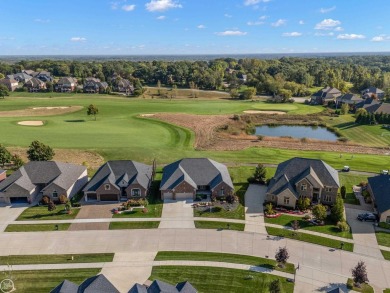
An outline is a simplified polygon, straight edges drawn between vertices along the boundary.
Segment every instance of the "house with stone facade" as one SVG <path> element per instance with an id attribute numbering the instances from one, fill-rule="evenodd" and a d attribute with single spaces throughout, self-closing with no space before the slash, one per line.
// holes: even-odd
<path id="1" fill-rule="evenodd" d="M 234 187 L 230 175 L 226 166 L 213 160 L 206 158 L 186 158 L 167 165 L 163 170 L 163 176 L 160 187 L 161 197 L 163 199 L 184 200 L 194 200 L 197 194 L 206 194 L 214 198 L 226 196 L 234 194 Z"/>
<path id="2" fill-rule="evenodd" d="M 98 170 L 83 190 L 85 197 L 85 201 L 116 201 L 145 198 L 148 194 L 154 175 L 154 170 L 153 166 L 147 165 L 129 160 L 118 160 L 116 161 L 109 161 L 99 168 Z"/>
<path id="3" fill-rule="evenodd" d="M 334 204 L 337 196 L 340 185 L 339 181 L 338 172 L 333 168 L 321 160 L 301 158 L 297 157 L 284 162 L 278 165 L 275 175 L 271 180 L 268 186 L 266 196 L 266 202 L 272 202 L 274 205 L 295 208 L 297 200 L 301 197 L 310 199 L 313 204 L 319 203 L 329 205 Z"/>

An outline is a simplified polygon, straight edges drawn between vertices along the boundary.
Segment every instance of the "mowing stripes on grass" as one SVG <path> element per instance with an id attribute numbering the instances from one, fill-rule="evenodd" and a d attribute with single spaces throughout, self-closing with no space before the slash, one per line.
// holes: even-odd
<path id="1" fill-rule="evenodd" d="M 269 283 L 276 279 L 280 280 L 283 292 L 288 293 L 293 292 L 294 284 L 287 282 L 286 278 L 275 276 L 270 274 L 266 274 L 243 270 L 212 267 L 171 266 L 155 266 L 149 279 L 152 280 L 158 279 L 171 284 L 175 284 L 181 281 L 188 281 L 197 289 L 199 293 L 218 293 L 222 292 L 227 293 L 238 293 L 268 292 Z"/>
<path id="2" fill-rule="evenodd" d="M 210 261 L 231 263 L 244 264 L 265 267 L 271 269 L 293 274 L 295 271 L 294 265 L 290 263 L 286 264 L 285 268 L 281 268 L 277 266 L 277 262 L 275 260 L 253 256 L 233 254 L 223 253 L 202 252 L 172 251 L 161 251 L 156 254 L 155 261 L 177 260 L 198 261 Z"/>
<path id="3" fill-rule="evenodd" d="M 295 232 L 296 236 L 293 236 L 293 232 L 290 230 L 281 229 L 277 228 L 270 227 L 266 227 L 268 235 L 269 234 L 270 235 L 288 238 L 300 241 L 316 244 L 332 248 L 339 249 L 341 245 L 341 242 L 337 240 L 330 239 L 323 237 L 297 232 Z M 347 251 L 353 251 L 353 244 L 351 243 L 344 242 L 344 246 L 343 249 Z"/>
<path id="4" fill-rule="evenodd" d="M 199 229 L 220 229 L 242 231 L 244 231 L 245 225 L 245 224 L 238 223 L 234 223 L 230 222 L 229 223 L 225 222 L 211 221 L 195 221 L 195 227 Z M 229 228 L 228 226 L 229 224 Z"/>
<path id="5" fill-rule="evenodd" d="M 80 210 L 81 209 L 72 209 L 72 213 L 70 214 L 66 213 L 65 210 L 65 204 L 61 204 L 56 206 L 56 210 L 51 212 L 52 211 L 48 211 L 48 207 L 46 206 L 36 206 L 30 207 L 23 211 L 20 215 L 16 220 L 17 221 L 48 220 L 65 220 L 74 219 L 77 215 Z"/>
<path id="6" fill-rule="evenodd" d="M 60 254 L 38 255 L 18 255 L 0 256 L 0 265 L 16 265 L 39 264 L 51 264 L 74 263 L 91 263 L 108 262 L 112 262 L 114 257 L 114 253 L 95 253 L 93 254 Z"/>
<path id="7" fill-rule="evenodd" d="M 70 225 L 69 223 L 62 223 L 58 224 L 11 224 L 6 227 L 5 232 L 30 232 L 51 231 L 65 231 L 69 229 Z"/>
<path id="8" fill-rule="evenodd" d="M 109 228 L 110 230 L 123 229 L 154 229 L 158 228 L 160 222 L 158 221 L 145 221 L 143 222 L 111 222 Z"/>

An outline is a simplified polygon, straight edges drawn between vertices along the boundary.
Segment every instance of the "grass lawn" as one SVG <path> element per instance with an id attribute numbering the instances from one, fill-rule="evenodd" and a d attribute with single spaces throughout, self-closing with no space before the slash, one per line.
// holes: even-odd
<path id="1" fill-rule="evenodd" d="M 378 244 L 383 246 L 390 247 L 390 233 L 388 232 L 380 231 L 375 232 Z"/>
<path id="2" fill-rule="evenodd" d="M 276 279 L 280 280 L 284 292 L 286 293 L 293 292 L 294 287 L 293 283 L 288 283 L 286 279 L 268 274 L 264 274 L 242 270 L 211 267 L 172 266 L 155 266 L 149 279 L 151 280 L 158 279 L 173 284 L 175 284 L 181 281 L 188 281 L 197 289 L 199 293 L 211 293 L 215 292 L 238 293 L 269 292 L 268 289 L 269 283 Z"/>
<path id="3" fill-rule="evenodd" d="M 13 271 L 12 276 L 15 286 L 17 290 L 14 292 L 24 292 L 45 293 L 49 292 L 62 282 L 65 278 L 66 279 L 77 284 L 79 284 L 86 279 L 95 275 L 99 273 L 101 269 L 71 269 L 67 270 L 44 270 L 22 271 Z"/>
<path id="4" fill-rule="evenodd" d="M 290 263 L 286 264 L 285 268 L 280 268 L 275 260 L 264 258 L 245 255 L 232 254 L 224 253 L 202 252 L 172 251 L 159 251 L 156 256 L 155 261 L 176 260 L 201 261 L 210 261 L 232 263 L 245 264 L 264 267 L 275 270 L 282 271 L 293 274 L 295 271 L 294 265 Z"/>
<path id="5" fill-rule="evenodd" d="M 344 173 L 340 172 L 339 175 L 340 182 L 341 186 L 345 185 L 346 189 L 346 199 L 344 199 L 344 203 L 359 205 L 359 201 L 355 196 L 353 192 L 352 186 L 355 185 L 359 185 L 359 183 L 363 181 L 367 183 L 367 176 L 359 175 L 348 173 Z"/>
<path id="6" fill-rule="evenodd" d="M 381 250 L 381 252 L 383 256 L 386 260 L 390 260 L 390 251 Z M 388 292 L 390 293 L 390 291 Z"/>
<path id="7" fill-rule="evenodd" d="M 221 229 L 228 230 L 227 224 L 228 225 L 229 223 L 229 230 L 231 230 L 244 231 L 245 225 L 246 224 L 236 223 L 230 223 L 214 221 L 195 221 L 195 227 L 201 229 Z"/>
<path id="8" fill-rule="evenodd" d="M 57 231 L 56 226 L 57 225 L 58 227 L 58 231 L 64 231 L 68 230 L 71 224 L 69 223 L 61 223 L 59 224 L 11 224 L 6 227 L 5 232 L 30 232 L 51 231 Z"/>
<path id="9" fill-rule="evenodd" d="M 0 265 L 14 265 L 37 264 L 51 264 L 74 263 L 89 263 L 108 262 L 112 262 L 114 257 L 114 253 L 95 253 L 93 254 L 63 254 L 41 255 L 18 255 L 0 256 Z M 72 255 L 74 259 L 71 260 Z"/>
<path id="10" fill-rule="evenodd" d="M 356 287 L 353 285 L 353 281 L 350 277 L 347 282 L 347 284 L 351 284 L 351 286 L 346 286 L 349 288 L 354 291 L 358 292 L 369 293 L 374 293 L 374 289 L 368 284 L 362 284 L 361 287 Z"/>
<path id="11" fill-rule="evenodd" d="M 146 221 L 142 222 L 111 222 L 109 226 L 110 231 L 111 230 L 122 229 L 153 229 L 158 228 L 160 222 L 158 221 Z"/>
<path id="12" fill-rule="evenodd" d="M 194 134 L 186 129 L 151 119 L 138 118 L 139 114 L 165 112 L 199 114 L 226 114 L 241 113 L 245 110 L 276 110 L 285 111 L 292 114 L 302 114 L 317 113 L 323 110 L 322 106 L 316 107 L 300 104 L 272 104 L 261 102 L 223 100 L 219 99 L 175 99 L 177 100 L 131 98 L 103 95 L 41 93 L 13 93 L 1 102 L 1 110 L 5 111 L 32 107 L 81 106 L 85 107 L 93 102 L 99 110 L 96 121 L 86 115 L 85 109 L 75 112 L 62 115 L 37 117 L 0 117 L 0 124 L 2 131 L 0 142 L 6 146 L 15 146 L 26 147 L 34 140 L 38 140 L 55 148 L 88 150 L 97 152 L 107 160 L 130 158 L 134 160 L 150 164 L 156 157 L 159 164 L 168 163 L 184 157 L 209 157 L 221 162 L 253 163 L 253 158 L 258 158 L 263 163 L 276 164 L 296 156 L 301 156 L 303 152 L 296 150 L 285 150 L 269 148 L 251 148 L 240 151 L 197 151 L 193 149 Z M 331 152 L 305 151 L 305 157 L 321 159 L 338 169 L 348 164 L 353 170 L 371 171 L 375 172 L 386 168 L 386 156 L 364 155 L 355 155 L 353 160 L 348 160 L 346 155 L 341 160 L 338 154 Z M 23 120 L 41 120 L 46 120 L 45 126 L 32 128 L 18 125 L 17 122 Z M 105 139 L 95 140 L 97 134 Z M 68 121 L 81 121 L 71 123 Z"/>
<path id="13" fill-rule="evenodd" d="M 221 211 L 213 212 L 209 212 L 209 210 L 203 211 L 203 212 L 196 209 L 194 209 L 194 216 L 197 217 L 217 218 L 236 219 L 244 220 L 245 218 L 245 213 L 244 215 L 245 210 L 243 205 L 239 204 L 237 208 L 234 210 L 228 211 L 222 208 Z"/>
<path id="14" fill-rule="evenodd" d="M 340 248 L 341 241 L 330 239 L 323 237 L 307 234 L 296 232 L 296 236 L 293 236 L 293 232 L 289 230 L 282 229 L 270 227 L 266 227 L 268 234 L 270 235 L 282 237 L 289 238 L 297 240 L 320 245 L 328 247 L 337 249 Z M 347 251 L 353 251 L 353 244 L 344 242 L 344 247 L 343 249 Z"/>
<path id="15" fill-rule="evenodd" d="M 383 289 L 383 293 L 390 293 L 390 289 L 389 288 L 384 290 Z"/>
<path id="16" fill-rule="evenodd" d="M 345 238 L 352 239 L 352 232 L 341 232 L 328 218 L 325 222 L 325 225 L 321 226 L 316 226 L 306 221 L 300 217 L 293 216 L 287 215 L 282 215 L 277 218 L 265 218 L 266 223 L 274 224 L 291 227 L 294 220 L 298 220 L 300 229 L 313 231 L 317 232 Z"/>
<path id="17" fill-rule="evenodd" d="M 73 207 L 72 212 L 71 214 L 63 213 L 64 211 L 65 205 L 61 204 L 56 206 L 57 208 L 53 212 L 49 212 L 47 206 L 38 206 L 30 207 L 23 211 L 20 216 L 15 220 L 20 221 L 43 220 L 65 220 L 74 219 L 78 213 L 80 209 L 74 208 Z"/>

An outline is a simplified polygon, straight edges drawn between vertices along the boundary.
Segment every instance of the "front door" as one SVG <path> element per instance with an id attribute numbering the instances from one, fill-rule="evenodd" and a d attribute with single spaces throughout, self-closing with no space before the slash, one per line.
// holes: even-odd
<path id="1" fill-rule="evenodd" d="M 312 203 L 313 202 L 314 203 L 318 203 L 319 201 L 319 193 L 314 192 L 313 195 Z"/>

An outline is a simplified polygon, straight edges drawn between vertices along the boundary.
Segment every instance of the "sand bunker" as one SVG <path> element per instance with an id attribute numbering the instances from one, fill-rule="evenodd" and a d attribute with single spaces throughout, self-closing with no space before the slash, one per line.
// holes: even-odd
<path id="1" fill-rule="evenodd" d="M 18 122 L 19 125 L 30 126 L 40 126 L 44 125 L 44 122 L 42 121 L 22 121 Z"/>
<path id="2" fill-rule="evenodd" d="M 71 107 L 69 106 L 66 106 L 62 107 L 35 107 L 31 109 L 35 110 L 44 109 L 48 110 L 59 109 L 66 109 Z"/>
<path id="3" fill-rule="evenodd" d="M 4 111 L 0 111 L 0 117 L 9 117 L 38 116 L 52 116 L 64 114 L 78 111 L 82 109 L 84 107 L 80 106 L 63 106 L 59 107 L 37 107 L 18 110 Z"/>
<path id="4" fill-rule="evenodd" d="M 150 117 L 155 116 L 155 114 L 141 114 L 140 117 Z"/>
<path id="5" fill-rule="evenodd" d="M 287 113 L 280 111 L 270 111 L 254 110 L 247 110 L 242 112 L 245 112 L 243 113 L 250 114 L 269 114 L 276 115 L 274 114 L 279 115 L 284 115 Z"/>

